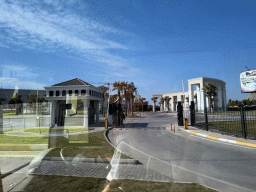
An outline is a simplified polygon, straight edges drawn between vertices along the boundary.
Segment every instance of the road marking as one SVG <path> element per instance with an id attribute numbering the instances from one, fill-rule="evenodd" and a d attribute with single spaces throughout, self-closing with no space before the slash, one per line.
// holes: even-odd
<path id="1" fill-rule="evenodd" d="M 180 166 L 167 162 L 151 155 L 144 153 L 146 152 L 140 151 L 141 150 L 135 148 L 123 141 L 122 141 L 118 144 L 123 144 L 128 146 L 134 150 L 138 151 L 143 154 L 153 159 L 155 159 L 161 162 L 171 166 L 174 167 L 178 168 L 185 171 L 192 173 L 196 175 L 200 175 L 199 176 L 214 180 L 219 182 L 222 183 L 229 185 L 242 190 L 243 191 L 251 191 L 251 190 L 245 187 L 240 186 L 229 182 L 225 181 L 209 176 L 196 172 Z M 120 149 L 117 149 L 118 147 L 119 146 L 115 147 L 116 149 L 121 151 L 122 152 Z M 203 139 L 205 139 L 204 137 Z"/>
<path id="2" fill-rule="evenodd" d="M 211 139 L 218 140 L 220 139 L 217 137 L 215 137 L 207 135 L 206 137 Z"/>
<path id="3" fill-rule="evenodd" d="M 205 137 L 211 139 L 221 141 L 226 143 L 230 143 L 234 144 L 239 145 L 247 146 L 256 148 L 256 144 L 255 144 L 244 142 L 239 141 L 231 140 L 226 139 L 212 136 L 199 133 L 198 133 L 194 131 L 192 131 L 181 129 L 182 130 L 192 134 L 197 135 L 203 137 Z"/>

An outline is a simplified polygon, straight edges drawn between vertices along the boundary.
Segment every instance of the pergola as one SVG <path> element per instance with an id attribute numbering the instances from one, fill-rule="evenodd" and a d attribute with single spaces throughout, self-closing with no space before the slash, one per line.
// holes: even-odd
<path id="1" fill-rule="evenodd" d="M 90 114 L 91 105 L 93 102 L 93 106 L 96 114 L 96 123 L 99 123 L 99 103 L 102 99 L 103 90 L 96 87 L 77 78 L 71 80 L 56 84 L 49 87 L 44 87 L 46 91 L 46 100 L 51 103 L 50 104 L 50 108 L 51 120 L 50 127 L 55 127 L 55 116 L 57 103 L 60 102 L 73 105 L 72 104 L 72 100 L 81 100 L 83 103 L 84 114 L 83 115 L 84 117 L 83 124 L 84 128 L 89 126 L 89 121 L 88 114 Z M 66 110 L 66 115 L 71 115 L 73 107 L 72 105 L 72 108 Z"/>

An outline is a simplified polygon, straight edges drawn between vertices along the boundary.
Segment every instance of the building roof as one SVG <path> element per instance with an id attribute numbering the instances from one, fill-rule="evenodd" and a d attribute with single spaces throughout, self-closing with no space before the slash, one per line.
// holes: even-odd
<path id="1" fill-rule="evenodd" d="M 246 99 L 253 101 L 256 100 L 256 93 L 250 93 L 250 94 Z"/>
<path id="2" fill-rule="evenodd" d="M 53 86 L 69 86 L 72 85 L 70 86 L 75 85 L 88 85 L 92 86 L 92 85 L 78 78 L 76 78 L 71 80 L 70 80 L 56 84 L 52 85 Z"/>

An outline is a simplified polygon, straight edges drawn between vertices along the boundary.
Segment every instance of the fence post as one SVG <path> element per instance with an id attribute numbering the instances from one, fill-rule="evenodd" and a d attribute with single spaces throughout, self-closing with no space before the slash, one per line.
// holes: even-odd
<path id="1" fill-rule="evenodd" d="M 205 126 L 207 132 L 208 130 L 208 120 L 207 111 L 207 107 L 204 108 L 205 120 Z"/>
<path id="2" fill-rule="evenodd" d="M 191 101 L 190 110 L 191 124 L 192 127 L 195 123 L 195 108 L 194 101 Z"/>
<path id="3" fill-rule="evenodd" d="M 183 108 L 180 101 L 179 103 L 178 101 L 177 111 L 178 109 L 178 115 L 177 113 L 178 119 L 178 124 L 179 126 L 183 126 Z"/>
<path id="4" fill-rule="evenodd" d="M 241 118 L 242 130 L 242 134 L 245 139 L 246 137 L 246 127 L 245 118 L 244 111 L 245 107 L 242 105 L 240 105 L 240 112 Z"/>

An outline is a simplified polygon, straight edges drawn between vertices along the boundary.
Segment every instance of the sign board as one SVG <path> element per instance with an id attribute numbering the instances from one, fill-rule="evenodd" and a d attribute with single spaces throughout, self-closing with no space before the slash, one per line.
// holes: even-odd
<path id="1" fill-rule="evenodd" d="M 256 92 L 256 69 L 254 69 L 252 70 L 240 72 L 240 82 L 241 92 L 244 93 L 249 93 Z"/>

